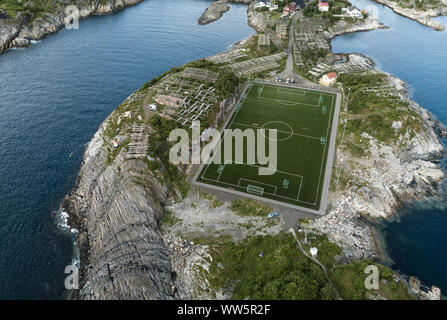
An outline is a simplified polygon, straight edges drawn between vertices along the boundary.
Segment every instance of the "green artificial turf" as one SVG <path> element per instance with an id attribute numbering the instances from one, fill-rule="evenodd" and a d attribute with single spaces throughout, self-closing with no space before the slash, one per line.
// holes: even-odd
<path id="1" fill-rule="evenodd" d="M 233 114 L 226 128 L 243 130 L 250 129 L 255 129 L 254 134 L 257 135 L 256 128 L 277 129 L 277 171 L 272 175 L 259 175 L 258 167 L 267 167 L 259 163 L 247 164 L 247 156 L 243 159 L 242 164 L 237 162 L 234 156 L 235 140 L 224 132 L 221 146 L 222 154 L 220 158 L 221 164 L 213 163 L 204 166 L 196 181 L 251 194 L 312 209 L 319 210 L 321 194 L 324 179 L 326 159 L 329 146 L 332 120 L 334 115 L 336 96 L 332 94 L 309 90 L 265 84 L 254 82 L 247 90 L 240 105 Z M 226 139 L 231 139 L 233 147 L 233 159 L 224 161 L 223 152 Z M 244 154 L 250 148 L 244 138 L 243 146 Z M 269 153 L 268 140 L 266 139 L 267 154 Z M 214 153 L 214 161 L 219 157 Z M 264 134 L 269 138 L 269 131 Z M 253 147 L 257 151 L 255 143 Z"/>

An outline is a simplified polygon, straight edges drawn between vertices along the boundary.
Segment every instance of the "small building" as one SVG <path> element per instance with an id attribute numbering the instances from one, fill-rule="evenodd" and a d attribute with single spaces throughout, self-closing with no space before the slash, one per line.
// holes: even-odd
<path id="1" fill-rule="evenodd" d="M 312 257 L 316 257 L 318 253 L 318 249 L 314 247 L 312 247 L 311 249 L 310 247 L 310 252 L 312 256 Z"/>
<path id="2" fill-rule="evenodd" d="M 271 4 L 269 5 L 267 5 L 269 9 L 269 11 L 273 11 L 278 9 L 280 7 L 276 4 L 269 3 Z"/>
<path id="3" fill-rule="evenodd" d="M 285 6 L 287 7 L 284 7 L 283 11 L 283 15 L 287 16 L 290 15 L 291 11 L 289 6 Z"/>
<path id="4" fill-rule="evenodd" d="M 351 18 L 358 19 L 362 19 L 363 17 L 362 13 L 360 9 L 354 6 L 350 6 L 352 7 L 347 8 L 346 12 Z"/>
<path id="5" fill-rule="evenodd" d="M 328 12 L 329 10 L 329 4 L 326 2 L 319 2 L 318 5 L 318 10 L 321 12 Z"/>
<path id="6" fill-rule="evenodd" d="M 336 72 L 331 72 L 324 75 L 320 78 L 320 84 L 324 85 L 325 86 L 329 86 L 335 83 L 338 77 Z"/>
<path id="7" fill-rule="evenodd" d="M 157 105 L 153 104 L 149 104 L 151 105 L 148 105 L 149 110 L 156 111 L 157 111 Z"/>

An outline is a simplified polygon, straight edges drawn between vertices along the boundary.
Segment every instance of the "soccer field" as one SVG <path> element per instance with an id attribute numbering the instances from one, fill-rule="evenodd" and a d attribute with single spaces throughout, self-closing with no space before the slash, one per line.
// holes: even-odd
<path id="1" fill-rule="evenodd" d="M 319 210 L 329 145 L 331 138 L 331 128 L 334 116 L 337 96 L 331 93 L 253 82 L 245 92 L 226 126 L 231 129 L 277 129 L 277 171 L 272 175 L 258 175 L 258 167 L 267 167 L 258 163 L 247 164 L 245 155 L 243 163 L 236 163 L 234 159 L 229 161 L 222 160 L 221 164 L 215 163 L 205 164 L 197 177 L 197 182 L 254 195 L 314 210 Z M 222 147 L 225 143 L 225 139 L 230 139 L 223 134 Z M 246 140 L 244 142 L 244 151 L 248 148 Z M 266 134 L 269 139 L 268 130 Z M 268 142 L 266 146 L 268 151 Z"/>

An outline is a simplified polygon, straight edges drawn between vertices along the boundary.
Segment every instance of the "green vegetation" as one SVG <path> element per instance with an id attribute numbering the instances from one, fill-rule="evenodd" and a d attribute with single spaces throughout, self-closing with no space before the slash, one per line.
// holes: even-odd
<path id="1" fill-rule="evenodd" d="M 259 175 L 260 168 L 266 169 L 266 165 L 258 162 L 248 164 L 245 154 L 243 163 L 239 160 L 231 163 L 227 160 L 225 165 L 213 163 L 205 166 L 199 176 L 198 181 L 255 195 L 312 209 L 319 210 L 321 190 L 323 186 L 324 171 L 328 149 L 327 146 L 331 138 L 330 133 L 335 107 L 335 95 L 326 93 L 254 83 L 249 89 L 240 109 L 234 114 L 227 128 L 244 131 L 248 128 L 253 129 L 277 129 L 277 170 L 271 175 Z M 244 138 L 242 149 L 248 151 L 248 139 Z M 230 135 L 224 139 L 232 139 L 233 149 L 236 144 Z M 253 140 L 250 144 L 256 149 L 256 144 Z M 225 162 L 220 158 L 220 163 Z M 225 142 L 220 145 L 225 146 Z"/>
<path id="2" fill-rule="evenodd" d="M 237 243 L 229 242 L 214 244 L 211 248 L 212 262 L 210 268 L 209 282 L 215 290 L 221 288 L 230 294 L 232 299 L 285 299 L 289 300 L 300 299 L 335 299 L 336 295 L 320 267 L 300 251 L 294 238 L 289 233 L 280 233 L 279 235 L 258 236 L 249 238 Z M 318 256 L 319 261 L 325 265 L 333 284 L 343 299 L 366 299 L 378 295 L 387 299 L 410 299 L 412 298 L 402 281 L 396 282 L 394 272 L 387 267 L 378 264 L 380 281 L 378 290 L 367 290 L 364 285 L 367 275 L 364 271 L 367 265 L 375 264 L 369 260 L 363 260 L 344 265 L 334 264 L 335 256 L 341 254 L 341 249 L 330 241 L 324 236 L 316 235 L 311 244 L 319 249 Z M 309 250 L 309 246 L 305 246 L 305 250 Z"/>
<path id="3" fill-rule="evenodd" d="M 251 199 L 239 199 L 232 202 L 231 209 L 234 212 L 238 215 L 243 216 L 262 216 L 266 217 L 272 210 L 271 208 L 256 201 Z"/>
<path id="4" fill-rule="evenodd" d="M 272 42 L 271 41 L 269 46 L 259 46 L 258 44 L 259 34 L 253 36 L 248 42 L 245 47 L 249 50 L 245 53 L 247 53 L 249 58 L 255 58 L 259 57 L 273 54 L 279 52 L 279 50 L 276 45 Z M 272 27 L 268 26 L 266 28 L 272 29 Z"/>
<path id="5" fill-rule="evenodd" d="M 176 217 L 172 211 L 166 210 L 160 222 L 161 229 L 162 228 L 166 226 L 168 226 L 169 227 L 180 223 L 182 221 Z"/>
<path id="6" fill-rule="evenodd" d="M 417 113 L 409 108 L 409 103 L 398 98 L 392 91 L 396 89 L 385 89 L 377 91 L 371 91 L 370 88 L 387 85 L 386 76 L 381 74 L 344 75 L 340 76 L 338 80 L 343 86 L 346 89 L 350 88 L 348 107 L 348 122 L 346 128 L 346 133 L 358 135 L 365 132 L 382 142 L 391 142 L 396 140 L 399 136 L 404 135 L 407 130 L 413 135 L 417 134 L 421 129 L 421 124 Z M 359 138 L 357 137 L 357 141 L 351 141 L 348 147 L 353 155 L 362 156 L 364 153 L 360 151 Z M 392 127 L 394 121 L 401 121 L 402 125 L 400 129 L 396 129 Z"/>
<path id="7" fill-rule="evenodd" d="M 373 263 L 370 259 L 364 259 L 362 260 L 353 262 L 349 264 L 340 266 L 335 269 L 331 277 L 340 294 L 343 299 L 358 300 L 368 299 L 368 296 L 378 296 L 391 300 L 400 300 L 415 299 L 409 292 L 405 284 L 401 281 L 398 278 L 390 268 L 382 265 Z M 377 265 L 379 272 L 379 290 L 371 289 L 369 290 L 365 288 L 365 279 L 369 274 L 365 273 L 364 270 L 369 265 Z"/>
<path id="8" fill-rule="evenodd" d="M 18 13 L 21 12 L 31 21 L 39 17 L 43 17 L 44 12 L 52 12 L 56 10 L 57 6 L 54 2 L 46 0 L 10 0 L 0 0 L 0 8 L 5 10 L 8 18 L 15 18 Z"/>
<path id="9" fill-rule="evenodd" d="M 303 61 L 310 61 L 314 64 L 317 64 L 319 59 L 323 58 L 330 52 L 327 50 L 323 49 L 320 49 L 316 50 L 310 50 L 302 51 L 300 52 L 302 57 Z"/>
<path id="10" fill-rule="evenodd" d="M 215 246 L 212 252 L 213 260 L 209 271 L 213 275 L 209 283 L 216 288 L 222 288 L 232 291 L 232 299 L 285 299 L 289 300 L 296 299 L 333 299 L 334 295 L 330 286 L 326 279 L 322 270 L 308 258 L 301 254 L 292 236 L 288 234 L 283 233 L 277 236 L 260 236 L 251 238 L 238 243 L 226 243 Z M 218 266 L 220 262 L 224 269 Z M 259 257 L 262 251 L 264 256 Z"/>
<path id="11" fill-rule="evenodd" d="M 174 121 L 165 119 L 155 114 L 150 120 L 150 125 L 156 131 L 150 136 L 150 140 L 148 148 L 148 152 L 151 157 L 160 159 L 164 176 L 172 181 L 177 181 L 182 179 L 183 177 L 177 166 L 172 164 L 169 160 L 169 152 L 174 142 L 169 142 L 168 139 L 170 132 L 178 127 L 177 123 Z"/>
<path id="12" fill-rule="evenodd" d="M 339 15 L 343 14 L 342 8 L 348 7 L 352 5 L 349 1 L 340 0 L 336 1 L 329 1 L 329 12 L 320 12 L 318 8 L 318 1 L 314 1 L 307 4 L 303 10 L 303 14 L 307 17 L 319 16 L 329 20 L 331 24 L 332 24 L 342 19 L 333 15 Z M 344 18 L 345 21 L 351 19 L 349 18 Z"/>

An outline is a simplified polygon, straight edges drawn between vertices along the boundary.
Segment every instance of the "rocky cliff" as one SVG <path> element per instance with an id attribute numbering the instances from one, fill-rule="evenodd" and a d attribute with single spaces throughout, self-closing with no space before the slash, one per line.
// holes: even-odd
<path id="1" fill-rule="evenodd" d="M 87 299 L 172 299 L 174 294 L 170 256 L 158 229 L 158 222 L 163 212 L 162 205 L 168 203 L 172 195 L 167 182 L 161 177 L 156 177 L 147 167 L 143 159 L 129 159 L 126 155 L 125 148 L 115 149 L 116 156 L 111 162 L 110 157 L 112 148 L 110 139 L 107 138 L 106 131 L 113 121 L 124 121 L 123 117 L 114 112 L 101 126 L 86 149 L 76 187 L 64 201 L 64 208 L 69 214 L 69 223 L 79 229 L 78 245 L 80 250 L 81 267 L 80 272 L 80 289 L 76 298 Z M 134 94 L 125 101 L 133 102 Z M 126 136 L 120 136 L 119 141 L 123 140 Z"/>
<path id="2" fill-rule="evenodd" d="M 29 46 L 31 40 L 39 40 L 43 38 L 47 35 L 56 32 L 65 26 L 65 22 L 66 16 L 65 11 L 66 5 L 62 2 L 56 2 L 56 6 L 50 8 L 48 12 L 36 18 L 34 14 L 30 11 L 25 10 L 19 13 L 14 17 L 8 17 L 8 19 L 0 19 L 0 54 L 10 48 L 17 47 L 24 47 Z M 144 0 L 109 0 L 101 1 L 77 0 L 74 5 L 79 9 L 79 18 L 85 18 L 92 15 L 100 15 L 113 13 L 126 7 L 131 6 L 143 1 Z"/>

